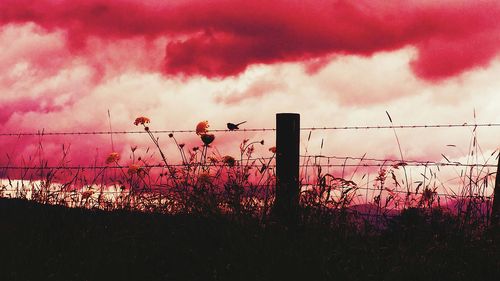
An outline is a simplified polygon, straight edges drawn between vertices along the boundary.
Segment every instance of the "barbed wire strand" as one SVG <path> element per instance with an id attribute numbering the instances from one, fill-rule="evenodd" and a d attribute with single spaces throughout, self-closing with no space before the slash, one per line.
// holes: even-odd
<path id="1" fill-rule="evenodd" d="M 442 128 L 475 127 L 500 127 L 500 123 L 492 123 L 470 124 L 465 123 L 461 124 L 436 124 L 402 125 L 382 125 L 360 126 L 344 126 L 304 127 L 299 129 L 305 131 L 326 130 L 358 130 L 381 129 L 406 129 L 429 128 Z M 177 130 L 172 130 L 127 131 L 85 131 L 63 132 L 39 130 L 38 132 L 2 132 L 0 135 L 6 137 L 13 136 L 17 137 L 24 136 L 48 136 L 71 135 L 107 135 L 111 134 L 115 135 L 126 134 L 148 134 L 148 132 L 156 134 L 175 133 L 196 133 L 196 130 Z M 276 131 L 276 128 L 243 128 L 238 130 L 216 129 L 208 130 L 211 132 L 229 132 L 233 133 L 242 132 L 259 132 Z"/>
<path id="2" fill-rule="evenodd" d="M 51 194 L 65 193 L 70 194 L 80 194 L 91 191 L 93 195 L 94 194 L 118 194 L 131 193 L 130 189 L 118 190 L 104 190 L 102 191 L 97 189 L 95 190 L 90 189 L 84 190 L 79 190 L 75 189 L 71 190 L 45 190 L 33 189 L 29 189 L 0 189 L 0 192 L 7 193 L 12 193 L 27 192 L 36 193 L 45 192 Z M 377 191 L 379 192 L 396 193 L 408 195 L 423 195 L 425 191 L 423 188 L 420 192 L 410 191 L 410 192 L 402 190 L 390 190 L 386 188 L 382 189 L 377 188 L 361 187 L 357 187 L 352 189 L 352 191 L 363 190 Z M 480 198 L 489 200 L 493 199 L 493 195 L 463 195 L 434 192 L 431 192 L 433 196 L 445 197 L 454 198 Z M 159 187 L 150 188 L 133 190 L 132 193 L 153 195 L 157 193 L 161 193 L 164 192 L 165 188 Z M 242 185 L 243 188 L 247 187 L 267 187 L 276 186 L 273 184 L 248 184 L 246 185 Z M 313 184 L 309 183 L 307 184 L 302 184 L 301 187 L 307 187 L 316 186 L 319 184 Z M 336 191 L 341 191 L 340 189 Z"/>
<path id="3" fill-rule="evenodd" d="M 75 189 L 69 190 L 42 190 L 34 188 L 35 189 L 30 188 L 10 189 L 4 189 L 0 188 L 0 192 L 9 193 L 29 192 L 34 193 L 40 193 L 45 192 L 50 194 L 53 193 L 57 194 L 57 193 L 80 194 L 86 192 L 92 192 L 92 194 L 101 194 L 99 193 L 108 194 L 113 194 L 117 193 L 121 194 L 126 193 L 149 194 L 153 195 L 165 192 L 165 187 L 156 186 L 152 188 L 133 189 L 131 192 L 129 188 L 121 190 L 99 190 L 99 187 L 92 189 L 81 190 Z M 270 183 L 271 184 L 250 184 L 242 185 L 239 187 L 247 188 L 254 187 L 269 187 L 275 185 Z"/>
<path id="4" fill-rule="evenodd" d="M 299 157 L 303 158 L 326 159 L 346 160 L 353 159 L 351 160 L 370 161 L 386 163 L 397 163 L 393 165 L 400 166 L 430 166 L 428 165 L 437 166 L 451 166 L 480 167 L 497 167 L 493 164 L 484 163 L 470 164 L 464 164 L 460 162 L 439 162 L 427 160 L 428 161 L 420 160 L 407 160 L 391 159 L 369 158 L 363 157 L 341 156 L 334 156 L 312 155 L 300 155 Z M 353 165 L 358 166 L 358 164 L 348 164 Z M 315 164 L 308 164 L 311 165 L 317 165 Z"/>
<path id="5" fill-rule="evenodd" d="M 475 163 L 471 164 L 453 163 L 443 163 L 421 162 L 416 163 L 409 163 L 398 165 L 393 165 L 399 167 L 403 166 L 418 167 L 423 166 L 421 167 L 430 166 L 445 166 L 466 167 L 490 167 L 495 168 L 498 166 L 493 164 Z M 298 167 L 315 167 L 319 166 L 324 167 L 359 167 L 357 166 L 364 167 L 384 167 L 388 165 L 375 163 L 363 164 L 302 164 Z M 270 165 L 270 167 L 274 167 L 277 165 Z"/>
<path id="6" fill-rule="evenodd" d="M 0 169 L 9 170 L 68 170 L 91 169 L 127 169 L 132 166 L 119 165 L 109 166 L 98 165 L 96 166 L 0 166 Z M 207 167 L 239 167 L 239 166 L 228 164 L 215 164 L 203 163 L 205 164 L 198 163 L 186 165 L 187 164 L 169 164 L 167 167 L 165 164 L 149 165 L 139 165 L 133 168 L 143 168 L 147 169 L 160 168 L 168 169 L 170 167 L 198 167 L 202 166 Z M 273 165 L 265 166 L 270 167 L 276 167 Z M 258 165 L 254 168 L 260 168 Z"/>
<path id="7" fill-rule="evenodd" d="M 380 189 L 381 188 L 359 187 L 353 187 L 352 190 L 365 190 L 382 192 L 395 193 L 413 195 L 422 195 L 425 191 L 425 189 L 422 189 L 422 190 L 418 192 L 412 191 L 407 191 L 394 189 L 394 190 L 386 188 Z M 494 197 L 491 195 L 462 195 L 445 193 L 441 193 L 433 191 L 431 191 L 432 195 L 441 196 L 441 197 L 462 198 L 482 198 L 491 199 Z M 310 186 L 308 187 L 313 187 L 318 185 L 319 184 L 309 183 L 308 184 L 304 184 L 301 186 L 305 187 Z M 340 189 L 336 191 L 343 191 Z M 331 190 L 334 191 L 336 190 Z"/>
<path id="8" fill-rule="evenodd" d="M 300 130 L 312 130 L 310 131 L 317 130 L 355 130 L 378 129 L 406 129 L 429 128 L 447 128 L 470 127 L 500 127 L 500 123 L 490 123 L 472 124 L 464 123 L 462 124 L 427 124 L 405 125 L 383 125 L 361 126 L 344 126 L 322 127 L 310 127 L 300 128 Z"/>
<path id="9" fill-rule="evenodd" d="M 96 166 L 0 166 L 0 169 L 9 170 L 67 170 L 90 169 L 120 169 L 129 168 L 130 166 L 121 165 L 109 166 L 98 165 Z M 431 163 L 426 162 L 422 163 L 410 163 L 403 165 L 406 166 L 415 167 L 438 166 L 468 167 L 489 167 L 494 168 L 498 166 L 491 164 L 486 164 L 476 163 L 472 164 L 450 163 Z M 387 165 L 376 163 L 361 163 L 357 164 L 302 164 L 298 167 L 386 167 Z M 226 164 L 209 164 L 192 164 L 188 165 L 184 164 L 170 164 L 167 166 L 163 164 L 153 165 L 140 165 L 136 168 L 163 168 L 168 169 L 168 167 L 206 166 L 213 167 L 232 167 L 232 165 Z M 276 168 L 275 164 L 265 166 L 271 168 Z M 261 167 L 255 166 L 256 170 Z"/>

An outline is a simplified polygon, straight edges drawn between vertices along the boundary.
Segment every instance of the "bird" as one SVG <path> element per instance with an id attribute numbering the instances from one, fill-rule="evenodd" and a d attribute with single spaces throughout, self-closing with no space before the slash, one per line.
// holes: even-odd
<path id="1" fill-rule="evenodd" d="M 239 129 L 239 125 L 246 123 L 248 121 L 244 121 L 236 124 L 232 123 L 227 123 L 227 127 L 230 131 L 237 130 Z"/>

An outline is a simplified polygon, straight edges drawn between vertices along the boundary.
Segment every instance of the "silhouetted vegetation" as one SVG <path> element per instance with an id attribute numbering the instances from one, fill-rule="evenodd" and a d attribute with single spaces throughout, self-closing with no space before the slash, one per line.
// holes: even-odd
<path id="1" fill-rule="evenodd" d="M 400 215 L 388 220 L 385 227 L 375 229 L 361 228 L 357 224 L 341 219 L 342 215 L 318 213 L 314 210 L 303 211 L 298 225 L 287 227 L 272 221 L 261 223 L 254 217 L 242 215 L 238 217 L 223 215 L 170 215 L 119 210 L 111 212 L 47 205 L 16 199 L 0 199 L 0 227 L 2 280 L 496 280 L 500 273 L 500 252 L 493 231 L 485 231 L 480 236 L 467 234 L 454 216 L 439 211 L 407 210 Z"/>
<path id="2" fill-rule="evenodd" d="M 189 148 L 170 133 L 169 138 L 178 149 L 182 164 L 174 164 L 167 160 L 157 138 L 148 127 L 150 119 L 139 116 L 133 124 L 143 127 L 155 145 L 156 158 L 151 154 L 137 155 L 136 146 L 131 147 L 130 163 L 124 165 L 119 153 L 113 151 L 106 157 L 104 166 L 70 167 L 64 157 L 60 166 L 50 168 L 42 158 L 40 167 L 20 167 L 14 180 L 9 178 L 5 168 L 4 181 L 0 186 L 0 202 L 1 280 L 497 280 L 500 275 L 499 229 L 489 229 L 492 197 L 485 195 L 494 174 L 487 169 L 471 169 L 465 174 L 458 193 L 440 195 L 438 188 L 442 183 L 431 168 L 426 166 L 421 181 L 408 181 L 406 166 L 408 161 L 393 161 L 376 167 L 377 176 L 368 185 L 352 179 L 365 159 L 361 157 L 350 178 L 344 175 L 345 161 L 340 177 L 321 162 L 322 157 L 305 155 L 300 173 L 300 208 L 291 221 L 280 220 L 273 208 L 276 190 L 275 147 L 268 147 L 269 157 L 254 158 L 255 145 L 265 145 L 263 140 L 251 141 L 245 138 L 240 144 L 238 156 L 222 155 L 212 145 L 216 137 L 208 132 L 208 121 L 199 122 L 195 130 L 203 144 Z"/>

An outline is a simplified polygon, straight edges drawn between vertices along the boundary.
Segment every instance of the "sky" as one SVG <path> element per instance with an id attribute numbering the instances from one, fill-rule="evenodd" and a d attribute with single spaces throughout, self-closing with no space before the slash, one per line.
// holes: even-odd
<path id="1" fill-rule="evenodd" d="M 386 110 L 395 124 L 500 123 L 498 111 L 500 100 L 500 3 L 496 1 L 294 1 L 192 0 L 188 1 L 130 0 L 1 0 L 0 7 L 0 132 L 9 133 L 47 131 L 107 131 L 111 120 L 112 130 L 141 130 L 132 124 L 137 116 L 145 116 L 151 119 L 150 128 L 154 130 L 194 129 L 199 121 L 208 120 L 212 129 L 224 129 L 227 122 L 248 121 L 241 128 L 275 128 L 275 114 L 281 112 L 300 112 L 302 127 L 389 125 Z M 139 155 L 153 145 L 146 135 L 113 135 L 113 147 L 109 135 L 88 136 L 0 137 L 0 165 L 32 163 L 40 156 L 54 166 L 61 162 L 64 150 L 70 148 L 65 160 L 72 165 L 102 163 L 113 149 L 122 155 L 122 163 L 130 163 L 130 147 L 137 146 Z M 301 153 L 360 157 L 399 158 L 400 154 L 393 130 L 318 131 L 307 140 L 308 132 L 302 132 Z M 449 159 L 466 162 L 473 132 L 470 127 L 449 129 L 400 129 L 396 131 L 404 159 L 444 161 L 443 154 Z M 265 140 L 265 146 L 255 148 L 257 156 L 270 156 L 268 148 L 274 145 L 274 134 L 263 132 L 215 133 L 214 146 L 221 155 L 236 155 L 242 139 Z M 482 149 L 477 162 L 484 162 L 499 145 L 499 127 L 476 129 L 477 141 Z M 158 135 L 160 143 L 172 162 L 179 158 L 176 148 L 167 135 Z M 178 133 L 175 138 L 189 147 L 201 144 L 198 135 Z M 38 150 L 42 143 L 43 153 Z"/>

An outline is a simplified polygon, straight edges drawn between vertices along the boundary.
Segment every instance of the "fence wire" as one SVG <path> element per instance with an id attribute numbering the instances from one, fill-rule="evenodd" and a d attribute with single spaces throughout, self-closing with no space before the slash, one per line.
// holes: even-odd
<path id="1" fill-rule="evenodd" d="M 80 166 L 0 166 L 0 169 L 9 170 L 69 170 L 102 169 L 125 169 L 130 167 L 130 165 L 82 165 Z M 420 162 L 422 163 L 408 163 L 400 166 L 394 165 L 392 166 L 399 167 L 403 166 L 414 167 L 441 166 L 466 167 L 485 167 L 496 168 L 497 166 L 493 164 L 475 163 L 471 164 L 451 163 Z M 152 169 L 157 168 L 180 167 L 194 167 L 198 166 L 215 167 L 240 167 L 237 165 L 222 163 L 192 163 L 190 164 L 171 164 L 167 165 L 163 164 L 149 165 L 137 165 L 138 167 Z M 382 163 L 378 163 L 338 164 L 316 164 L 312 163 L 310 164 L 299 164 L 299 167 L 386 167 L 389 166 Z M 264 165 L 269 168 L 276 168 L 275 164 Z M 259 169 L 259 166 L 255 167 Z"/>
<path id="2" fill-rule="evenodd" d="M 407 129 L 430 128 L 448 128 L 471 127 L 475 128 L 480 127 L 500 127 L 500 123 L 492 123 L 470 124 L 465 123 L 461 124 L 430 124 L 408 125 L 382 125 L 360 126 L 335 126 L 313 127 L 304 127 L 299 130 L 306 131 L 337 130 L 360 130 L 383 129 Z M 196 130 L 184 129 L 182 130 L 154 130 L 144 131 L 146 130 L 138 131 L 86 131 L 64 132 L 40 130 L 36 132 L 4 132 L 0 133 L 0 137 L 42 136 L 56 136 L 79 135 L 103 135 L 142 134 L 147 134 L 148 132 L 156 134 L 192 133 L 196 133 Z M 276 128 L 242 128 L 237 130 L 221 129 L 211 129 L 210 132 L 227 132 L 231 133 L 242 132 L 265 132 L 276 131 Z"/>
<path id="3" fill-rule="evenodd" d="M 417 167 L 440 166 L 444 166 L 465 167 L 489 167 L 493 168 L 498 167 L 493 164 L 475 163 L 471 164 L 453 163 L 448 163 L 426 162 L 421 162 L 417 163 L 404 163 L 400 165 L 392 165 L 398 167 L 406 166 L 411 167 Z M 317 166 L 326 167 L 384 167 L 389 166 L 383 163 L 366 163 L 350 164 L 344 163 L 346 164 L 302 164 L 298 166 L 303 167 L 319 167 Z"/>
<path id="4" fill-rule="evenodd" d="M 335 168 L 354 167 L 374 167 L 381 168 L 391 166 L 395 168 L 402 167 L 426 167 L 431 166 L 472 167 L 496 168 L 497 165 L 485 163 L 463 163 L 450 161 L 446 162 L 415 160 L 392 159 L 329 155 L 299 155 L 303 162 L 298 168 L 317 167 L 331 167 Z M 37 137 L 52 136 L 112 135 L 162 134 L 191 133 L 196 133 L 196 130 L 148 130 L 126 131 L 78 131 L 70 132 L 48 131 L 43 129 L 36 132 L 1 132 L 0 137 L 14 137 L 33 136 Z M 500 127 L 500 123 L 491 123 L 471 124 L 463 123 L 461 124 L 426 124 L 402 125 L 343 126 L 305 127 L 299 129 L 303 131 L 354 130 L 408 129 L 453 128 L 469 128 L 488 127 Z M 263 171 L 276 168 L 275 160 L 276 154 L 271 157 L 264 157 L 239 160 L 235 158 L 235 164 L 223 163 L 223 161 L 215 162 L 174 163 L 166 165 L 162 163 L 153 165 L 145 163 L 137 167 L 144 169 L 168 169 L 172 167 L 216 167 L 239 168 L 245 166 L 244 161 L 260 161 L 260 163 L 252 164 L 252 169 Z M 58 165 L 22 166 L 8 165 L 0 166 L 0 170 L 80 170 L 128 169 L 132 166 L 114 163 L 106 165 Z M 387 192 L 391 194 L 418 195 L 423 195 L 424 189 L 415 191 L 407 190 L 362 186 L 356 186 L 348 192 L 367 191 L 366 198 L 368 203 L 368 190 L 377 193 Z M 433 196 L 458 199 L 477 198 L 484 200 L 491 200 L 493 195 L 488 196 L 477 194 L 453 194 L 434 191 L 431 191 Z M 276 128 L 242 128 L 238 130 L 218 129 L 209 130 L 210 132 L 231 133 L 260 132 L 275 132 Z M 93 194 L 123 194 L 123 191 L 103 191 L 95 190 Z M 301 183 L 301 188 L 320 187 L 320 183 Z M 329 163 L 309 163 L 308 159 L 327 159 Z M 257 187 L 262 186 L 269 187 L 269 184 L 263 185 L 255 185 L 251 184 L 241 187 Z M 15 192 L 20 191 L 2 188 L 0 192 Z M 330 163 L 330 160 L 340 160 L 344 163 Z M 342 187 L 337 187 L 334 191 L 345 192 Z M 48 191 L 52 193 L 56 192 L 65 193 L 74 191 Z M 348 160 L 356 160 L 360 163 L 347 163 Z M 86 192 L 80 189 L 79 193 Z M 496 173 L 488 173 L 488 176 Z"/>

